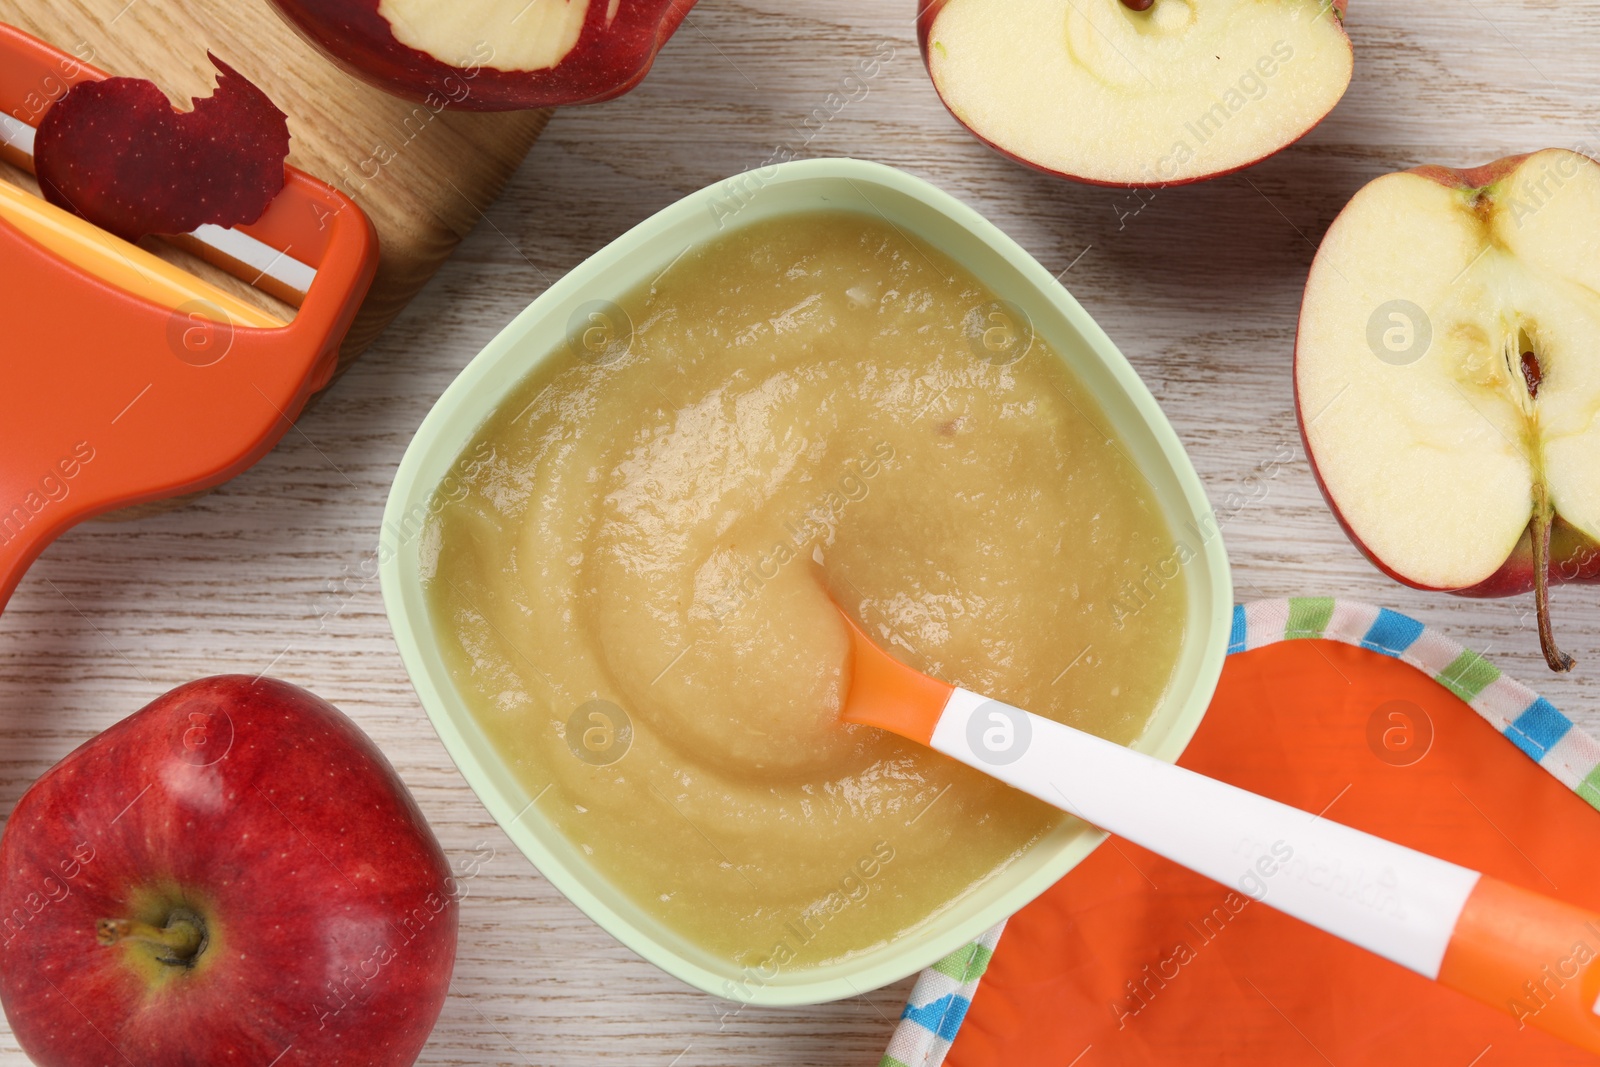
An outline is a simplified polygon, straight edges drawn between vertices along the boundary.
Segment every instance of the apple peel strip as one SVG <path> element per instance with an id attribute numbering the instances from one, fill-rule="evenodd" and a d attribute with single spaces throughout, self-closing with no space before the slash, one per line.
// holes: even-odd
<path id="1" fill-rule="evenodd" d="M 243 279 L 254 284 L 264 277 L 270 277 L 280 285 L 301 294 L 308 293 L 316 277 L 316 268 L 235 228 L 227 228 L 212 224 L 204 224 L 185 235 L 258 272 L 255 279 Z M 0 144 L 32 157 L 36 131 L 34 127 L 12 116 L 0 113 Z"/>
<path id="2" fill-rule="evenodd" d="M 1469 706 L 1526 755 L 1591 806 L 1600 812 L 1600 742 L 1528 687 L 1501 673 L 1487 658 L 1402 613 L 1353 601 L 1307 597 L 1252 602 L 1235 606 L 1227 653 L 1231 655 L 1288 640 L 1325 639 L 1365 648 L 1396 659 L 1428 675 Z M 955 1040 L 1006 923 L 1002 922 L 921 972 L 879 1067 L 940 1067 Z"/>

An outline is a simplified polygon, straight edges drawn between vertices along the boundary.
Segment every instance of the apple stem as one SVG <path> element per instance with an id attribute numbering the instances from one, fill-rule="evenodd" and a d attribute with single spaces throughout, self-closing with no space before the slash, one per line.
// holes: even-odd
<path id="1" fill-rule="evenodd" d="M 1542 651 L 1551 670 L 1557 672 L 1569 672 L 1575 665 L 1575 660 L 1559 648 L 1555 641 L 1550 617 L 1548 572 L 1550 536 L 1554 513 L 1549 498 L 1548 488 L 1540 481 L 1536 481 L 1534 488 L 1534 511 L 1530 526 L 1532 539 L 1535 600 L 1538 629 Z"/>
<path id="2" fill-rule="evenodd" d="M 96 938 L 99 944 L 109 946 L 125 940 L 147 944 L 168 950 L 168 955 L 160 957 L 161 962 L 189 965 L 197 955 L 205 939 L 205 932 L 198 917 L 182 913 L 172 915 L 163 928 L 142 921 L 122 919 L 101 919 L 96 924 Z"/>

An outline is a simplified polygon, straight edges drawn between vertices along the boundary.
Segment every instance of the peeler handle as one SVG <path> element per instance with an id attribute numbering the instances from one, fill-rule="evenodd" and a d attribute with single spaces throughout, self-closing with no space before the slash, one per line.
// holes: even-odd
<path id="1" fill-rule="evenodd" d="M 1588 1049 L 1600 1053 L 1600 917 L 1437 858 L 1173 765 L 960 688 L 953 691 L 933 732 L 932 747 L 997 779 L 1221 883 L 1248 899 L 1261 902 Z"/>

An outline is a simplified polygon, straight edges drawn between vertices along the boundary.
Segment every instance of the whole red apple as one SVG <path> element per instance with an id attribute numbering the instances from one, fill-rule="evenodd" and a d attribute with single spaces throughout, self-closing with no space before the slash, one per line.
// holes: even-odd
<path id="1" fill-rule="evenodd" d="M 351 73 L 393 94 L 421 102 L 433 110 L 501 111 L 599 102 L 625 93 L 643 79 L 658 52 L 686 16 L 696 0 L 272 0 L 282 15 L 306 38 Z"/>
<path id="2" fill-rule="evenodd" d="M 455 954 L 458 909 L 444 855 L 396 773 L 371 741 L 342 712 L 303 689 L 275 680 L 223 675 L 180 686 L 81 746 L 40 778 L 18 802 L 0 842 L 0 1001 L 23 1050 L 41 1067 L 115 1067 L 410 1065 L 419 1053 L 445 1000 Z"/>

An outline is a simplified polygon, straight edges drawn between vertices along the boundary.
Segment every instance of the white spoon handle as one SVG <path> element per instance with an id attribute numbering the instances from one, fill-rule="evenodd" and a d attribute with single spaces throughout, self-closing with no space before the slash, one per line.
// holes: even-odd
<path id="1" fill-rule="evenodd" d="M 1480 879 L 1479 873 L 1206 777 L 960 688 L 954 691 L 934 731 L 932 747 L 995 778 L 1298 919 L 1435 980 L 1465 902 Z"/>

